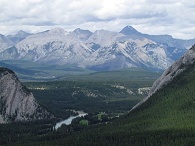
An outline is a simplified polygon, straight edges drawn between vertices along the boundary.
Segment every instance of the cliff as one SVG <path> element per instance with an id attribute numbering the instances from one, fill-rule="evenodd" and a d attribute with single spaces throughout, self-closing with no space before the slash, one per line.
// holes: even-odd
<path id="1" fill-rule="evenodd" d="M 4 68 L 0 68 L 0 123 L 6 123 L 16 121 L 27 121 L 31 120 L 40 119 L 52 118 L 54 116 L 48 112 L 39 105 L 36 101 L 33 95 L 18 79 L 14 72 L 8 69 Z"/>

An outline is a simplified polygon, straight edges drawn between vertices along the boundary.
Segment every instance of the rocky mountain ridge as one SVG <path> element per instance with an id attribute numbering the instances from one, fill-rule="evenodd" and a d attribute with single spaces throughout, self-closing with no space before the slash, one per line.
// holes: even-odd
<path id="1" fill-rule="evenodd" d="M 54 116 L 48 112 L 39 105 L 36 101 L 33 95 L 18 79 L 14 72 L 8 69 L 4 68 L 0 68 L 0 123 L 7 123 L 15 121 L 26 121 L 38 119 L 44 119 L 51 118 Z"/>
<path id="2" fill-rule="evenodd" d="M 145 98 L 132 108 L 132 110 L 136 108 L 149 99 L 152 95 L 165 86 L 169 83 L 176 77 L 186 69 L 189 65 L 194 63 L 195 61 L 195 45 L 193 45 L 180 59 L 172 64 L 169 68 L 164 71 L 160 78 L 157 79 L 153 84 L 149 92 L 147 97 Z"/>
<path id="3" fill-rule="evenodd" d="M 127 26 L 119 32 L 113 32 L 105 30 L 98 30 L 93 33 L 88 30 L 77 29 L 72 32 L 67 32 L 61 28 L 55 28 L 51 30 L 46 31 L 35 34 L 29 34 L 22 32 L 18 34 L 23 34 L 23 39 L 15 44 L 13 47 L 3 48 L 0 52 L 0 60 L 23 60 L 44 63 L 70 65 L 95 70 L 118 70 L 118 69 L 134 67 L 147 68 L 158 70 L 167 68 L 185 52 L 186 52 L 193 43 L 195 43 L 195 39 L 189 40 L 183 40 L 175 39 L 168 35 L 161 35 L 155 36 L 153 35 L 143 34 L 135 29 L 131 26 Z"/>

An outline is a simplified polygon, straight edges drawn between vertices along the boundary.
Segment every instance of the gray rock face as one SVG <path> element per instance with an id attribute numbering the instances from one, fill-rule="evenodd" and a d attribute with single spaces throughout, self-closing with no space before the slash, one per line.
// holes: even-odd
<path id="1" fill-rule="evenodd" d="M 132 110 L 134 109 L 146 101 L 156 92 L 160 89 L 165 86 L 169 83 L 177 76 L 186 69 L 187 66 L 194 63 L 195 61 L 195 45 L 190 49 L 177 61 L 171 65 L 168 69 L 164 71 L 160 78 L 159 78 L 154 82 L 152 87 L 150 91 L 149 92 L 148 96 L 141 101 L 130 110 Z"/>
<path id="2" fill-rule="evenodd" d="M 35 100 L 34 96 L 33 95 L 18 79 L 14 73 L 14 72 L 8 69 L 4 68 L 0 68 L 0 123 L 6 123 L 16 121 L 25 121 L 37 119 L 42 119 L 54 117 L 52 115 L 42 108 L 38 104 Z"/>
<path id="3" fill-rule="evenodd" d="M 143 34 L 135 29 L 131 26 L 127 26 L 121 30 L 120 33 L 104 30 L 98 30 L 93 33 L 88 30 L 77 29 L 72 32 L 67 32 L 61 28 L 55 28 L 51 30 L 46 31 L 35 34 L 29 34 L 23 31 L 19 31 L 16 35 L 12 35 L 5 37 L 0 38 L 0 60 L 23 60 L 36 62 L 43 63 L 55 64 L 60 65 L 71 65 L 83 68 L 91 69 L 96 70 L 119 70 L 117 69 L 136 67 L 141 68 L 145 68 L 153 70 L 162 70 L 166 69 L 175 61 L 179 58 L 195 43 L 195 39 L 187 40 L 176 39 L 171 36 L 167 35 L 153 35 Z M 8 43 L 11 38 L 12 44 Z"/>

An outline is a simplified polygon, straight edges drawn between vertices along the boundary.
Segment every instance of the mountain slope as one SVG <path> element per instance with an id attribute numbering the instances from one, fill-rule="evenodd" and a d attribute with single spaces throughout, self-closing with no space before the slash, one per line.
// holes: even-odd
<path id="1" fill-rule="evenodd" d="M 109 31 L 105 30 L 98 30 L 96 31 L 88 38 L 87 43 L 92 43 L 100 45 L 102 47 L 107 47 L 113 44 L 113 42 L 115 42 L 117 38 L 123 36 L 123 35 L 116 32 Z"/>
<path id="2" fill-rule="evenodd" d="M 176 39 L 174 38 L 170 35 L 154 35 L 144 34 L 138 31 L 134 28 L 131 26 L 127 26 L 125 27 L 119 32 L 127 36 L 141 37 L 146 38 L 153 41 L 157 43 L 163 44 L 167 44 L 170 47 L 174 47 L 178 48 L 183 49 L 187 48 L 188 50 L 194 43 L 195 45 L 195 39 L 184 40 L 180 39 Z"/>
<path id="3" fill-rule="evenodd" d="M 119 32 L 125 35 L 142 35 L 142 33 L 138 32 L 136 29 L 131 26 L 126 26 Z"/>
<path id="4" fill-rule="evenodd" d="M 0 123 L 4 123 L 16 121 L 25 121 L 37 119 L 51 118 L 53 116 L 52 115 L 42 108 L 38 104 L 35 100 L 34 96 L 33 95 L 26 87 L 22 85 L 14 73 L 14 72 L 8 69 L 4 68 L 0 68 L 0 117 Z"/>
<path id="5" fill-rule="evenodd" d="M 147 100 L 156 92 L 165 86 L 181 73 L 186 70 L 187 67 L 188 69 L 188 66 L 194 63 L 195 59 L 195 45 L 187 52 L 177 61 L 173 64 L 165 71 L 164 72 L 160 78 L 155 81 L 147 97 L 144 99 L 133 108 L 133 109 L 140 105 Z"/>
<path id="6" fill-rule="evenodd" d="M 88 56 L 89 56 L 91 50 L 86 47 L 82 42 L 75 38 L 69 35 L 68 34 L 67 32 L 60 28 L 56 28 L 49 31 L 44 32 L 33 35 L 30 36 L 20 42 L 16 45 L 15 53 L 11 55 L 14 56 L 14 54 L 18 54 L 18 58 L 13 57 L 13 59 L 25 60 L 37 62 L 45 62 L 55 64 L 76 64 L 81 61 Z M 5 52 L 3 52 L 1 53 L 4 58 L 5 61 L 6 57 L 4 54 L 9 54 Z"/>
<path id="7" fill-rule="evenodd" d="M 127 41 L 117 41 L 111 44 L 110 46 L 106 47 L 102 47 L 95 51 L 90 57 L 86 59 L 83 63 L 88 68 L 95 70 L 110 70 L 126 68 L 135 67 L 162 69 L 166 68 L 171 65 L 174 61 L 175 60 L 171 58 L 167 52 L 165 47 L 161 45 L 159 45 L 154 42 L 147 39 L 136 39 L 134 40 L 129 38 Z"/>
<path id="8" fill-rule="evenodd" d="M 12 42 L 16 44 L 24 39 L 28 36 L 31 35 L 31 34 L 21 30 L 19 31 L 14 35 L 9 35 L 6 37 L 12 41 Z"/>
<path id="9" fill-rule="evenodd" d="M 1 34 L 0 35 L 0 52 L 1 52 L 14 45 L 14 43 L 10 40 L 7 38 L 5 38 L 7 37 Z"/>
<path id="10" fill-rule="evenodd" d="M 82 41 L 86 41 L 93 33 L 88 30 L 83 30 L 79 28 L 76 29 L 72 32 L 69 34 L 72 35 Z"/>
<path id="11" fill-rule="evenodd" d="M 194 90 L 195 84 L 195 62 L 194 64 L 195 56 L 195 46 L 193 46 L 183 57 L 164 73 L 160 79 L 164 79 L 165 75 L 164 74 L 170 71 L 171 76 L 175 76 L 168 82 L 164 82 L 162 88 L 158 88 L 158 90 L 147 100 L 142 104 L 136 108 L 127 115 L 117 120 L 112 123 L 102 126 L 98 126 L 85 132 L 84 131 L 79 134 L 73 135 L 61 140 L 55 141 L 55 143 L 71 144 L 90 145 L 195 145 L 194 135 L 195 137 L 195 94 Z"/>

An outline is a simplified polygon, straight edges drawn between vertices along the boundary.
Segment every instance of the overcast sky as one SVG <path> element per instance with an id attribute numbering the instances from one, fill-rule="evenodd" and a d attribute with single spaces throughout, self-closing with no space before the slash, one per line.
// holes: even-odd
<path id="1" fill-rule="evenodd" d="M 195 38 L 195 0 L 0 0 L 0 33 L 6 35 L 12 33 L 14 33 L 19 30 L 23 30 L 29 32 L 37 32 L 42 31 L 56 27 L 61 27 L 67 31 L 71 31 L 76 28 L 87 29 L 93 31 L 97 30 L 104 29 L 112 31 L 120 31 L 123 27 L 127 25 L 131 25 L 139 31 L 144 33 L 153 34 L 169 34 L 176 38 L 182 38 L 184 39 Z"/>

